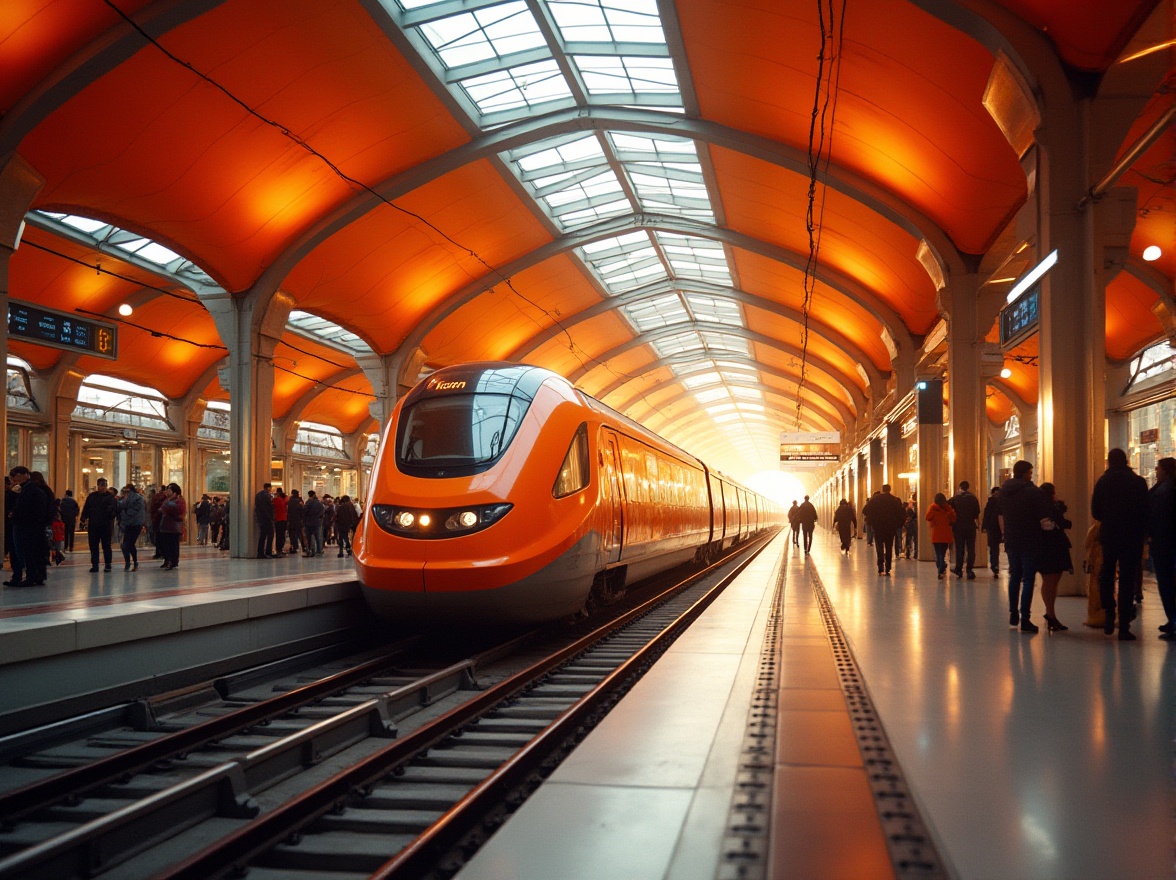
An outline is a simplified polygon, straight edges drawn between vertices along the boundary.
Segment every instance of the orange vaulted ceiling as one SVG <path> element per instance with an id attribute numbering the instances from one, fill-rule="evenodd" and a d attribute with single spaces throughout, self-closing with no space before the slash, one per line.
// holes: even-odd
<path id="1" fill-rule="evenodd" d="M 245 290 L 299 233 L 329 210 L 353 197 L 359 187 L 344 182 L 319 158 L 150 45 L 67 101 L 21 144 L 22 156 L 48 180 L 33 207 L 59 208 L 111 222 L 149 236 L 193 260 L 228 290 Z M 354 179 L 369 185 L 467 139 L 465 134 L 358 3 L 317 0 L 273 0 L 269 2 L 227 3 L 162 36 L 159 41 L 178 58 L 190 60 L 265 117 L 276 120 Z"/>
<path id="2" fill-rule="evenodd" d="M 1104 72 L 1116 59 L 1140 24 L 1157 5 L 1157 0 L 1034 0 L 996 0 L 999 4 L 1041 31 L 1053 43 L 1062 59 L 1074 68 L 1090 71 Z"/>
<path id="3" fill-rule="evenodd" d="M 550 240 L 549 234 L 487 162 L 476 162 L 444 176 L 395 201 L 397 208 L 381 205 L 321 244 L 292 271 L 283 285 L 303 307 L 361 333 L 379 353 L 392 352 L 430 311 L 457 291 L 484 278 L 486 290 L 501 280 L 488 269 L 519 257 Z M 429 218 L 429 226 L 420 221 L 421 216 Z"/>
<path id="4" fill-rule="evenodd" d="M 1013 152 L 981 102 L 993 61 L 992 54 L 972 39 L 903 0 L 876 0 L 848 5 L 844 19 L 844 51 L 830 147 L 833 164 L 895 193 L 940 226 L 962 252 L 983 254 L 1027 197 L 1025 177 Z M 817 57 L 821 42 L 815 4 L 768 4 L 737 0 L 680 0 L 676 5 L 702 114 L 727 125 L 781 141 L 805 153 L 816 87 Z"/>

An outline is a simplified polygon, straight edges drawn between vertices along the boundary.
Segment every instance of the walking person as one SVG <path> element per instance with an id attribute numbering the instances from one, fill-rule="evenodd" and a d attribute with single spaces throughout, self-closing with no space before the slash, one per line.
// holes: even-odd
<path id="1" fill-rule="evenodd" d="M 800 523 L 798 518 L 799 508 L 797 500 L 793 500 L 792 504 L 787 513 L 788 520 L 792 534 L 792 541 L 793 545 L 799 547 L 800 543 L 799 539 Z"/>
<path id="2" fill-rule="evenodd" d="M 45 584 L 47 563 L 46 527 L 49 521 L 50 501 L 49 496 L 31 481 L 31 472 L 25 466 L 15 466 L 9 474 L 16 495 L 9 515 L 13 530 L 10 554 L 13 576 L 6 586 L 41 586 Z"/>
<path id="3" fill-rule="evenodd" d="M 273 546 L 275 529 L 274 507 L 272 497 L 272 485 L 267 482 L 255 496 L 254 505 L 254 515 L 258 533 L 256 554 L 256 558 L 274 558 Z"/>
<path id="4" fill-rule="evenodd" d="M 133 484 L 127 484 L 120 495 L 118 503 L 119 513 L 123 531 L 120 546 L 124 559 L 124 571 L 138 571 L 137 541 L 147 522 L 148 513 L 146 500 Z"/>
<path id="5" fill-rule="evenodd" d="M 837 509 L 834 514 L 833 523 L 838 532 L 841 542 L 841 552 L 848 554 L 853 533 L 857 530 L 857 518 L 853 506 L 844 498 L 842 498 Z"/>
<path id="6" fill-rule="evenodd" d="M 901 500 L 891 493 L 891 485 L 883 484 L 880 492 L 872 496 L 866 504 L 863 513 L 873 533 L 879 575 L 890 576 L 895 534 L 905 521 L 905 509 Z"/>
<path id="7" fill-rule="evenodd" d="M 165 488 L 166 497 L 161 505 L 159 531 L 157 542 L 163 559 L 162 570 L 173 570 L 179 566 L 181 540 L 186 513 L 186 504 L 180 485 L 171 482 Z"/>
<path id="8" fill-rule="evenodd" d="M 810 554 L 814 531 L 818 518 L 817 512 L 808 495 L 804 495 L 804 500 L 798 508 L 797 518 L 800 524 L 803 535 L 804 555 Z"/>
<path id="9" fill-rule="evenodd" d="M 1001 486 L 998 497 L 1000 524 L 1009 563 L 1008 589 L 1010 626 L 1019 626 L 1022 633 L 1037 633 L 1040 629 L 1031 621 L 1031 608 L 1041 549 L 1041 538 L 1043 531 L 1053 528 L 1050 506 L 1044 494 L 1032 481 L 1033 464 L 1020 459 L 1014 464 L 1012 477 Z"/>
<path id="10" fill-rule="evenodd" d="M 910 499 L 905 506 L 905 518 L 903 530 L 904 536 L 904 552 L 905 558 L 909 559 L 918 557 L 919 514 L 916 496 L 912 494 Z"/>
<path id="11" fill-rule="evenodd" d="M 80 522 L 87 532 L 91 563 L 89 571 L 93 573 L 99 570 L 99 551 L 101 551 L 105 571 L 111 571 L 113 554 L 111 540 L 112 530 L 118 514 L 117 498 L 109 493 L 106 478 L 99 478 L 96 482 L 96 488 L 87 497 L 80 514 Z"/>
<path id="12" fill-rule="evenodd" d="M 1155 573 L 1158 591 L 1166 618 L 1165 624 L 1160 625 L 1160 638 L 1166 640 L 1176 639 L 1174 628 L 1176 624 L 1176 458 L 1165 457 L 1158 460 L 1155 466 L 1155 482 L 1149 491 L 1149 549 Z"/>
<path id="13" fill-rule="evenodd" d="M 1100 522 L 1100 540 L 1103 556 L 1099 579 L 1101 600 L 1105 611 L 1104 634 L 1114 634 L 1116 625 L 1115 576 L 1117 566 L 1119 578 L 1117 609 L 1118 639 L 1126 641 L 1135 640 L 1136 636 L 1130 630 L 1136 581 L 1147 533 L 1150 504 L 1146 481 L 1128 467 L 1126 452 L 1115 447 L 1107 453 L 1107 469 L 1095 483 L 1091 501 L 1091 515 Z"/>
<path id="14" fill-rule="evenodd" d="M 960 481 L 959 490 L 952 498 L 949 503 L 957 515 L 952 528 L 955 550 L 953 573 L 958 577 L 963 577 L 965 568 L 968 580 L 975 579 L 974 571 L 977 528 L 981 514 L 979 502 L 975 495 L 969 491 L 969 481 Z"/>
<path id="15" fill-rule="evenodd" d="M 1042 549 L 1039 571 L 1042 576 L 1042 596 L 1045 607 L 1045 619 L 1048 633 L 1063 631 L 1069 629 L 1059 621 L 1056 615 L 1055 604 L 1062 573 L 1074 571 L 1070 551 L 1072 543 L 1064 531 L 1072 527 L 1072 522 L 1064 516 L 1068 506 L 1056 496 L 1056 489 L 1052 483 L 1046 482 L 1039 487 L 1049 502 L 1051 510 L 1050 517 L 1055 527 L 1044 532 L 1042 538 Z"/>
<path id="16" fill-rule="evenodd" d="M 956 510 L 948 501 L 943 492 L 935 494 L 933 502 L 929 507 L 925 517 L 930 524 L 930 535 L 934 551 L 938 579 L 944 580 L 947 569 L 946 554 L 954 539 L 953 527 L 957 519 Z"/>
<path id="17" fill-rule="evenodd" d="M 208 494 L 203 494 L 200 501 L 196 506 L 194 510 L 197 528 L 197 545 L 206 545 L 209 541 L 209 533 L 211 518 L 212 503 Z"/>
<path id="18" fill-rule="evenodd" d="M 981 521 L 981 530 L 985 532 L 988 546 L 989 566 L 994 578 L 999 576 L 999 566 L 1000 546 L 1003 540 L 999 519 L 999 487 L 993 487 L 984 508 Z"/>
<path id="19" fill-rule="evenodd" d="M 65 532 L 64 543 L 64 550 L 72 552 L 74 548 L 74 540 L 80 508 L 71 489 L 67 489 L 60 502 L 59 509 Z"/>

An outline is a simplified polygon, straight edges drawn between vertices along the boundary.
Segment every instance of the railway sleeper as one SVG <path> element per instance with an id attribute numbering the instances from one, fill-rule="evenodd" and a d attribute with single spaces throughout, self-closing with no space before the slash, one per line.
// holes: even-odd
<path id="1" fill-rule="evenodd" d="M 484 732 L 507 733 L 515 733 L 526 734 L 532 737 L 545 728 L 550 721 L 547 717 L 535 719 L 524 718 L 518 719 L 503 717 L 484 717 L 477 722 L 476 726 L 469 729 Z"/>
<path id="2" fill-rule="evenodd" d="M 455 747 L 447 747 L 443 744 L 430 750 L 427 756 L 417 759 L 422 766 L 437 767 L 459 767 L 481 769 L 494 771 L 518 750 L 507 748 L 498 748 L 470 749 Z"/>
<path id="3" fill-rule="evenodd" d="M 457 745 L 463 748 L 475 748 L 498 747 L 518 749 L 525 745 L 533 739 L 533 735 L 529 732 L 491 731 L 481 730 L 480 726 L 467 729 L 459 739 Z"/>
<path id="4" fill-rule="evenodd" d="M 395 834 L 410 834 L 415 836 L 421 834 L 444 814 L 445 809 L 417 809 L 403 808 L 385 809 L 368 807 L 366 803 L 359 807 L 352 807 L 340 814 L 326 814 L 318 818 L 307 829 L 306 834 L 345 832 L 388 835 Z"/>
<path id="5" fill-rule="evenodd" d="M 402 773 L 394 777 L 373 790 L 373 794 L 383 791 L 386 784 L 398 786 L 402 784 L 416 785 L 457 784 L 473 787 L 489 776 L 491 771 L 473 767 L 441 766 L 434 764 L 427 766 L 414 764 L 404 767 Z"/>
<path id="6" fill-rule="evenodd" d="M 341 834 L 306 834 L 295 844 L 286 843 L 273 848 L 256 861 L 259 866 L 280 870 L 354 871 L 372 874 L 393 855 L 412 843 L 416 835 L 407 835 Z"/>
<path id="7" fill-rule="evenodd" d="M 384 786 L 375 789 L 356 806 L 361 809 L 378 809 L 387 810 L 394 809 L 445 810 L 461 799 L 471 789 L 472 785 L 418 782 L 413 784 Z"/>
<path id="8" fill-rule="evenodd" d="M 557 701 L 548 701 L 541 705 L 525 704 L 496 709 L 487 719 L 501 718 L 514 719 L 529 719 L 551 721 L 564 712 L 574 702 L 569 700 L 561 700 Z"/>

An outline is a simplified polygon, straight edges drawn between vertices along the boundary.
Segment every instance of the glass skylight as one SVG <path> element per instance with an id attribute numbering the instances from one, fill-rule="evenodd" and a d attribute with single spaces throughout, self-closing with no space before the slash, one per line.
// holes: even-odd
<path id="1" fill-rule="evenodd" d="M 652 0 L 622 0 L 618 2 L 605 2 L 601 0 L 548 0 L 547 5 L 565 43 L 646 43 L 664 46 L 665 40 L 656 3 Z"/>
<path id="2" fill-rule="evenodd" d="M 657 328 L 689 322 L 690 317 L 677 294 L 667 294 L 646 299 L 634 304 L 623 306 L 622 310 L 639 333 Z"/>
<path id="3" fill-rule="evenodd" d="M 38 211 L 31 211 L 28 215 L 34 222 L 51 229 L 65 227 L 90 240 L 99 252 L 106 246 L 116 248 L 139 258 L 154 267 L 158 267 L 161 275 L 168 275 L 183 283 L 197 283 L 203 286 L 216 286 L 215 281 L 202 269 L 165 246 L 145 237 L 95 219 L 75 215 Z"/>
<path id="4" fill-rule="evenodd" d="M 485 114 L 502 113 L 508 111 L 533 111 L 542 104 L 570 98 L 571 92 L 557 64 L 550 60 L 525 65 L 469 78 L 461 82 L 461 87 L 481 112 Z"/>
<path id="5" fill-rule="evenodd" d="M 369 345 L 358 335 L 328 320 L 303 311 L 295 310 L 290 313 L 287 324 L 288 329 L 306 337 L 338 347 L 356 356 L 374 353 Z"/>
<path id="6" fill-rule="evenodd" d="M 664 266 L 648 235 L 642 231 L 599 242 L 577 249 L 585 263 L 592 269 L 610 293 L 618 294 L 667 277 Z"/>
<path id="7" fill-rule="evenodd" d="M 733 300 L 704 294 L 688 293 L 685 298 L 691 310 L 696 317 L 710 322 L 726 324 L 743 327 L 744 325 L 742 314 L 738 303 Z"/>
<path id="8" fill-rule="evenodd" d="M 491 59 L 501 59 L 509 55 L 547 46 L 533 15 L 524 2 L 509 2 L 431 21 L 420 27 L 420 32 L 447 67 L 451 69 Z"/>

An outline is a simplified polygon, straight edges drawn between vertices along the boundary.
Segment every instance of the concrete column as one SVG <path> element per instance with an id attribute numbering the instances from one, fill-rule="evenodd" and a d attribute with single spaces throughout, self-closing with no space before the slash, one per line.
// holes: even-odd
<path id="1" fill-rule="evenodd" d="M 885 465 L 883 443 L 879 436 L 870 440 L 869 445 L 869 479 L 868 494 L 872 496 L 874 492 L 879 491 L 885 480 Z"/>
<path id="2" fill-rule="evenodd" d="M 862 510 L 869 497 L 868 468 L 868 456 L 863 452 L 858 452 L 856 459 L 856 506 L 857 514 L 860 520 Z"/>
<path id="3" fill-rule="evenodd" d="M 0 166 L 0 302 L 7 327 L 10 261 L 19 245 L 24 226 L 24 217 L 36 196 L 44 184 L 44 178 L 18 155 L 13 154 L 6 158 Z M 0 442 L 7 443 L 7 409 L 6 394 L 0 397 Z M 0 334 L 0 359 L 7 365 L 8 341 L 7 332 Z M 5 465 L 4 474 L 9 469 Z M 63 491 L 55 486 L 55 491 Z"/>
<path id="4" fill-rule="evenodd" d="M 947 495 L 945 483 L 947 476 L 943 469 L 944 436 L 942 397 L 942 390 L 938 383 L 932 383 L 928 390 L 917 391 L 917 395 L 929 395 L 938 390 L 938 397 L 920 398 L 918 408 L 918 470 L 917 505 L 919 512 L 919 560 L 934 561 L 934 552 L 930 539 L 930 526 L 925 517 L 925 513 L 937 492 L 944 491 Z"/>
<path id="5" fill-rule="evenodd" d="M 904 453 L 904 446 L 902 438 L 902 425 L 898 422 L 891 422 L 886 425 L 886 451 L 885 455 L 886 477 L 885 482 L 889 483 L 896 494 L 905 500 L 898 474 L 905 470 Z"/>
<path id="6" fill-rule="evenodd" d="M 230 418 L 230 493 L 232 506 L 230 516 L 230 555 L 235 558 L 253 557 L 256 551 L 256 534 L 252 506 L 252 498 L 270 476 L 272 452 L 273 353 L 285 327 L 294 302 L 282 294 L 267 297 L 255 291 L 242 296 L 220 293 L 206 295 L 203 299 L 229 352 L 228 380 L 231 405 Z"/>

